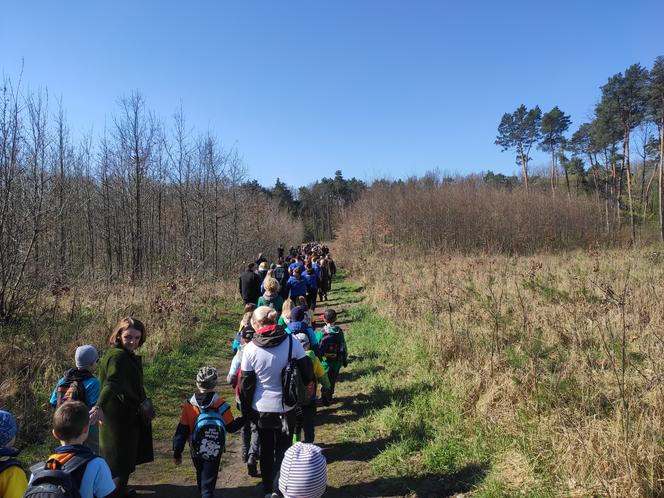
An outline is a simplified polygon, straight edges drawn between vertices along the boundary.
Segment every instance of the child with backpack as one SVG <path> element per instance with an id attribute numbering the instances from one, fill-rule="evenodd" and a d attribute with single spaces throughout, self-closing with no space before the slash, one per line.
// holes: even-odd
<path id="1" fill-rule="evenodd" d="M 307 301 L 306 297 L 302 296 L 296 300 L 296 304 L 304 310 L 305 314 L 304 320 L 307 325 L 311 327 L 315 327 L 315 320 L 313 312 L 310 308 Z"/>
<path id="2" fill-rule="evenodd" d="M 31 467 L 32 474 L 29 485 L 24 497 L 29 498 L 47 497 L 52 498 L 104 498 L 112 494 L 115 490 L 110 468 L 103 458 L 94 454 L 91 449 L 83 444 L 87 439 L 90 423 L 88 407 L 80 401 L 68 401 L 59 406 L 53 417 L 53 435 L 61 442 L 46 462 L 39 463 Z"/>
<path id="3" fill-rule="evenodd" d="M 17 427 L 16 420 L 10 412 L 4 410 L 0 410 L 0 498 L 21 498 L 27 487 L 27 479 L 20 462 L 16 458 L 21 452 L 13 447 L 16 439 L 17 431 Z"/>
<path id="4" fill-rule="evenodd" d="M 330 384 L 330 400 L 334 393 L 336 382 L 340 369 L 347 366 L 347 348 L 344 333 L 340 327 L 336 325 L 337 315 L 333 309 L 329 309 L 322 315 L 325 322 L 325 327 L 317 332 L 317 338 L 322 359 L 322 363 L 329 378 Z"/>
<path id="5" fill-rule="evenodd" d="M 99 452 L 99 435 L 97 422 L 103 419 L 102 410 L 96 406 L 100 392 L 100 382 L 93 374 L 100 356 L 93 345 L 84 345 L 77 348 L 75 352 L 75 367 L 64 372 L 62 377 L 58 381 L 54 389 L 49 402 L 53 408 L 57 408 L 67 401 L 79 401 L 85 404 L 88 408 L 90 416 L 90 429 L 85 444 L 95 452 Z"/>
<path id="6" fill-rule="evenodd" d="M 311 396 L 311 402 L 301 407 L 296 419 L 295 434 L 296 441 L 300 441 L 300 431 L 304 433 L 303 441 L 306 443 L 313 443 L 315 438 L 315 418 L 317 410 L 316 400 L 318 383 L 322 385 L 321 390 L 323 399 L 329 398 L 330 383 L 324 368 L 315 353 L 312 349 L 309 337 L 306 333 L 302 332 L 295 335 L 302 345 L 306 355 L 311 361 L 315 378 L 310 382 L 308 386 Z"/>
<path id="7" fill-rule="evenodd" d="M 182 461 L 182 453 L 188 440 L 190 445 L 192 461 L 196 470 L 198 489 L 202 498 L 213 498 L 222 454 L 225 449 L 226 432 L 236 432 L 244 423 L 243 417 L 233 418 L 230 406 L 214 392 L 218 379 L 217 370 L 212 367 L 203 367 L 197 372 L 196 383 L 198 390 L 183 406 L 180 420 L 173 438 L 173 460 L 176 465 L 180 465 Z"/>
<path id="8" fill-rule="evenodd" d="M 257 464 L 259 457 L 259 448 L 257 426 L 246 418 L 243 428 L 242 437 L 242 459 L 247 465 L 248 474 L 252 477 L 258 477 Z M 236 407 L 241 410 L 238 388 L 238 382 L 241 370 L 241 360 L 245 345 L 252 340 L 254 333 L 252 328 L 247 327 L 241 334 L 240 347 L 236 354 L 232 359 L 227 378 L 227 382 L 235 389 L 236 395 Z"/>
<path id="9" fill-rule="evenodd" d="M 308 336 L 312 351 L 313 351 L 316 356 L 320 356 L 319 343 L 313 330 L 306 322 L 306 307 L 298 306 L 291 310 L 291 319 L 285 330 L 287 333 L 295 335 L 300 333 L 304 333 Z"/>
<path id="10" fill-rule="evenodd" d="M 235 336 L 233 341 L 232 348 L 234 355 L 240 347 L 240 338 L 244 329 L 248 327 L 251 328 L 250 318 L 253 312 L 256 308 L 256 304 L 250 303 L 249 304 L 245 304 L 243 312 L 243 317 L 239 325 L 238 331 Z"/>

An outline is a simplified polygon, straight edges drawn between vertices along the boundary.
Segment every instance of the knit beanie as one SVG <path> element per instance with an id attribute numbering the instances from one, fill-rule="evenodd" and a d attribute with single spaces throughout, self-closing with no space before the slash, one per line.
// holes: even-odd
<path id="1" fill-rule="evenodd" d="M 17 431 L 17 427 L 16 422 L 12 414 L 7 411 L 0 410 L 0 447 L 4 447 L 8 445 L 16 435 Z"/>
<path id="2" fill-rule="evenodd" d="M 320 498 L 325 491 L 327 484 L 327 474 L 326 461 L 320 448 L 312 444 L 298 442 L 286 451 L 281 467 L 279 482 L 279 490 L 283 493 L 285 498 Z"/>
<path id="3" fill-rule="evenodd" d="M 295 306 L 291 311 L 290 316 L 290 320 L 294 322 L 304 321 L 305 312 L 304 308 L 300 306 Z"/>
<path id="4" fill-rule="evenodd" d="M 98 361 L 99 357 L 98 352 L 94 346 L 88 345 L 84 345 L 77 348 L 75 354 L 75 363 L 77 368 L 82 368 L 89 367 L 93 365 Z"/>
<path id="5" fill-rule="evenodd" d="M 199 369 L 196 378 L 196 383 L 198 388 L 204 390 L 209 390 L 214 389 L 217 384 L 218 374 L 215 368 L 206 366 Z"/>

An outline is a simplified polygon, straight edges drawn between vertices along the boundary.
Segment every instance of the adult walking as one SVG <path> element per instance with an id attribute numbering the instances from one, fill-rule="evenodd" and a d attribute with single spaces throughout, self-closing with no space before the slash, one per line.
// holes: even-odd
<path id="1" fill-rule="evenodd" d="M 261 453 L 260 461 L 263 490 L 267 497 L 271 497 L 273 492 L 278 489 L 277 476 L 285 452 L 291 444 L 295 422 L 295 414 L 294 407 L 286 405 L 283 398 L 282 373 L 291 358 L 296 360 L 306 385 L 314 379 L 311 365 L 300 342 L 276 324 L 277 313 L 271 308 L 263 306 L 254 311 L 251 322 L 256 332 L 251 342 L 245 346 L 242 358 L 239 391 L 243 415 L 257 424 Z"/>
<path id="2" fill-rule="evenodd" d="M 254 272 L 255 264 L 254 262 L 248 264 L 244 272 L 240 275 L 239 282 L 239 290 L 245 305 L 250 303 L 256 304 L 260 296 L 261 278 Z"/>
<path id="3" fill-rule="evenodd" d="M 129 317 L 121 320 L 111 335 L 109 340 L 111 347 L 106 351 L 99 364 L 100 395 L 98 403 L 104 414 L 104 421 L 100 429 L 100 453 L 109 465 L 116 488 L 115 497 L 131 496 L 132 492 L 128 492 L 127 485 L 130 474 L 134 472 L 136 465 L 153 461 L 152 429 L 151 422 L 154 414 L 144 388 L 142 359 L 134 352 L 145 343 L 146 335 L 145 326 L 141 321 Z"/>

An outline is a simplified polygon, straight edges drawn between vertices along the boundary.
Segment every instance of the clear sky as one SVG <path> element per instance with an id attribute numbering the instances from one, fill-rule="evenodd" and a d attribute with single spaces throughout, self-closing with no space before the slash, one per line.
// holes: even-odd
<path id="1" fill-rule="evenodd" d="M 181 101 L 190 124 L 202 131 L 211 130 L 227 145 L 237 145 L 251 176 L 270 186 L 278 176 L 295 187 L 342 169 L 345 175 L 367 180 L 378 177 L 404 177 L 434 169 L 461 174 L 491 170 L 508 174 L 517 171 L 513 156 L 493 144 L 501 115 L 521 105 L 539 105 L 545 111 L 556 105 L 572 116 L 573 128 L 587 118 L 599 96 L 599 87 L 611 75 L 638 61 L 649 68 L 657 55 L 664 55 L 664 0 L 624 1 L 473 1 L 469 2 L 348 0 L 322 1 L 56 1 L 7 0 L 0 9 L 0 71 L 15 80 L 25 59 L 24 82 L 32 88 L 47 87 L 52 97 L 62 98 L 72 130 L 77 133 L 101 130 L 117 107 L 118 98 L 138 88 L 158 115 L 167 121 Z M 546 161 L 542 154 L 535 154 L 535 164 Z"/>

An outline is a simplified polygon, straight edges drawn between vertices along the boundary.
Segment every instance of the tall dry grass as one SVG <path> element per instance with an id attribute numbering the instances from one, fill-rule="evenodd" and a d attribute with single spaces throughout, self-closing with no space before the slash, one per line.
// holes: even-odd
<path id="1" fill-rule="evenodd" d="M 43 441 L 50 427 L 47 399 L 56 381 L 65 369 L 74 367 L 74 349 L 81 344 L 94 344 L 100 352 L 108 347 L 108 337 L 120 318 L 132 315 L 146 323 L 148 338 L 140 354 L 150 357 L 166 352 L 184 341 L 203 320 L 208 320 L 221 311 L 220 307 L 227 309 L 235 302 L 236 286 L 227 282 L 213 283 L 206 281 L 199 282 L 185 277 L 171 280 L 160 280 L 138 286 L 124 285 L 88 284 L 69 288 L 57 287 L 40 293 L 29 305 L 34 312 L 10 323 L 0 322 L 0 406 L 13 412 L 17 417 L 20 429 L 19 440 L 21 445 Z"/>
<path id="2" fill-rule="evenodd" d="M 523 257 L 497 255 L 451 256 L 437 252 L 389 251 L 372 255 L 343 240 L 334 248 L 340 265 L 363 279 L 378 310 L 403 326 L 403 334 L 416 334 L 430 355 L 432 374 L 447 378 L 461 401 L 467 417 L 490 432 L 506 435 L 515 447 L 500 454 L 492 464 L 506 482 L 533 483 L 529 469 L 536 468 L 554 482 L 556 493 L 563 496 L 664 496 L 664 253 L 656 251 L 593 250 Z M 516 465 L 524 457 L 529 464 Z"/>

